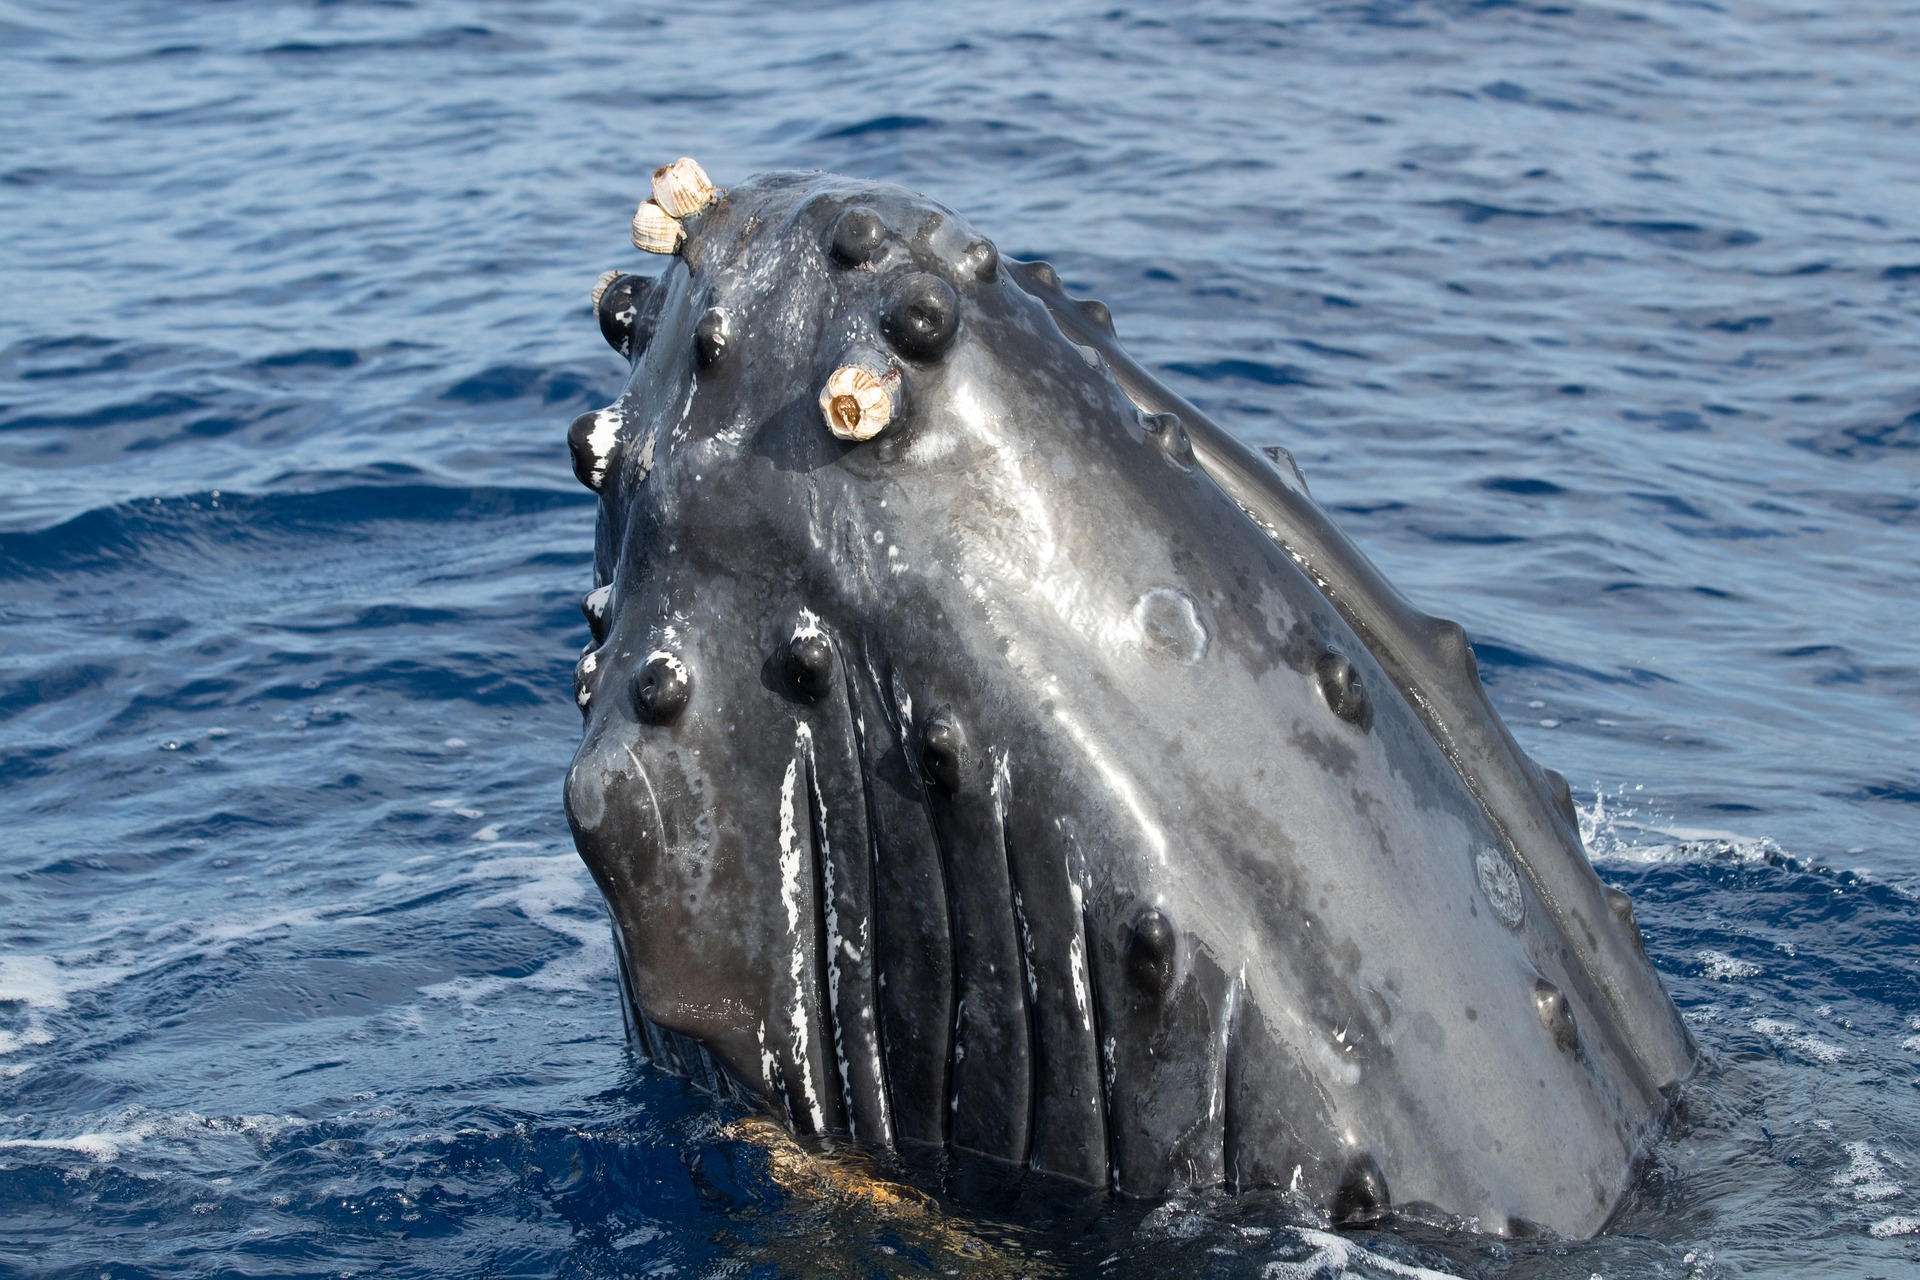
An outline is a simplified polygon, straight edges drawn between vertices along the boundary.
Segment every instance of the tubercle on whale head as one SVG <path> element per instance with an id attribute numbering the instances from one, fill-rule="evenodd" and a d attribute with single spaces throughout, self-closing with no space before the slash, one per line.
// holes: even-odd
<path id="1" fill-rule="evenodd" d="M 1372 599 L 1363 572 L 1294 539 L 1305 491 L 1256 458 L 1262 481 L 1225 469 L 1217 429 L 1190 406 L 1136 384 L 1103 305 L 1073 301 L 1050 266 L 1007 261 L 951 211 L 897 189 L 818 174 L 753 178 L 684 216 L 660 274 L 601 280 L 595 318 L 633 368 L 623 396 L 569 431 L 577 475 L 601 497 L 590 649 L 578 680 L 588 728 L 566 788 L 577 843 L 612 903 L 639 1024 L 705 1047 L 721 1070 L 802 1132 L 931 1144 L 1134 1195 L 1205 1185 L 1297 1185 L 1339 1223 L 1363 1227 L 1408 1204 L 1577 1233 L 1597 1228 L 1660 1104 L 1604 975 L 1581 969 L 1589 947 L 1537 883 L 1538 846 L 1514 846 L 1472 785 L 1480 757 L 1450 754 L 1417 682 L 1440 678 L 1482 700 L 1464 631 L 1435 622 L 1405 630 L 1441 675 L 1415 674 L 1349 601 Z M 1285 487 L 1290 508 L 1246 486 Z M 1631 920 L 1605 900 L 1602 925 Z"/>

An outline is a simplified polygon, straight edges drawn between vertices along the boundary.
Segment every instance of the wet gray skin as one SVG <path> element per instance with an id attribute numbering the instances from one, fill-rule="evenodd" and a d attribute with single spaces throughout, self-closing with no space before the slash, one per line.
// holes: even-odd
<path id="1" fill-rule="evenodd" d="M 906 190 L 817 174 L 769 174 L 684 219 L 688 238 L 660 276 L 617 279 L 596 308 L 609 341 L 635 362 L 622 399 L 572 429 L 576 472 L 602 495 L 589 646 L 576 682 L 587 729 L 565 787 L 576 843 L 610 903 L 637 1038 L 656 1060 L 765 1105 L 800 1133 L 972 1156 L 1044 1179 L 1150 1197 L 1189 1187 L 1285 1186 L 1345 1226 L 1415 1206 L 1486 1232 L 1596 1233 L 1620 1200 L 1693 1048 L 1642 952 L 1626 898 L 1603 887 L 1584 858 L 1563 781 L 1522 757 L 1486 701 L 1460 628 L 1413 612 L 1313 504 L 1289 461 L 1250 452 L 1142 372 L 1116 345 L 1104 306 L 1070 300 L 1046 264 L 1005 262 L 958 215 Z M 873 439 L 851 443 L 829 431 L 819 394 L 836 367 L 861 362 L 899 374 L 896 412 Z"/>

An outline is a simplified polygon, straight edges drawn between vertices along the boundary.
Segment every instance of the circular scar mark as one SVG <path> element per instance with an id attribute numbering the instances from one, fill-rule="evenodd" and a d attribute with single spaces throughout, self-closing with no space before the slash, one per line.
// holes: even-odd
<path id="1" fill-rule="evenodd" d="M 1510 928 L 1517 928 L 1523 920 L 1525 907 L 1521 883 L 1517 871 L 1503 854 L 1489 848 L 1484 848 L 1476 854 L 1475 865 L 1480 886 L 1496 916 Z"/>
<path id="2" fill-rule="evenodd" d="M 1135 605 L 1132 614 L 1142 649 L 1148 657 L 1159 661 L 1190 665 L 1199 662 L 1206 652 L 1209 638 L 1195 602 L 1186 593 L 1171 587 L 1157 587 L 1143 594 Z"/>

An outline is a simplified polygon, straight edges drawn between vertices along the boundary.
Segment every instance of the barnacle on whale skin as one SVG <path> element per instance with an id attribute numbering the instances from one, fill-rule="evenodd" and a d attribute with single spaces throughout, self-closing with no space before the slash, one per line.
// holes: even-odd
<path id="1" fill-rule="evenodd" d="M 674 218 L 685 217 L 702 209 L 714 199 L 716 190 L 702 167 L 691 158 L 682 157 L 653 171 L 651 192 L 653 201 Z"/>
<path id="2" fill-rule="evenodd" d="M 632 221 L 631 238 L 635 247 L 647 252 L 662 254 L 674 254 L 686 233 L 676 218 L 652 199 L 639 204 Z"/>
<path id="3" fill-rule="evenodd" d="M 591 290 L 591 303 L 596 315 L 601 301 L 607 290 L 623 273 L 615 269 L 603 272 L 596 280 Z"/>
<path id="4" fill-rule="evenodd" d="M 837 438 L 857 442 L 871 439 L 887 426 L 894 416 L 900 376 L 896 369 L 879 370 L 860 362 L 837 367 L 829 377 L 819 396 L 819 404 L 830 430 Z"/>

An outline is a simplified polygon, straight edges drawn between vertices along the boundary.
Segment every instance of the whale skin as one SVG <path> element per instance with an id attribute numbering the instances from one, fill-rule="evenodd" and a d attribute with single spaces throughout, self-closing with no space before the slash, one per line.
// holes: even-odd
<path id="1" fill-rule="evenodd" d="M 618 275 L 595 298 L 601 332 L 632 367 L 622 396 L 569 431 L 575 473 L 600 496 L 587 646 L 575 675 L 586 731 L 564 786 L 571 830 L 609 906 L 635 1043 L 658 1063 L 769 1110 L 800 1135 L 967 1161 L 1041 1184 L 1149 1197 L 1197 1188 L 1282 1187 L 1342 1226 L 1416 1212 L 1489 1233 L 1595 1234 L 1619 1205 L 1693 1060 L 1693 1045 L 1644 952 L 1630 903 L 1588 864 L 1565 780 L 1524 756 L 1486 699 L 1464 630 L 1412 608 L 1328 519 L 1283 451 L 1253 451 L 1157 381 L 1122 350 L 1104 305 L 1070 298 L 1047 263 L 1008 260 L 953 211 L 903 188 L 818 173 L 768 173 L 677 219 L 685 233 L 659 273 Z"/>

